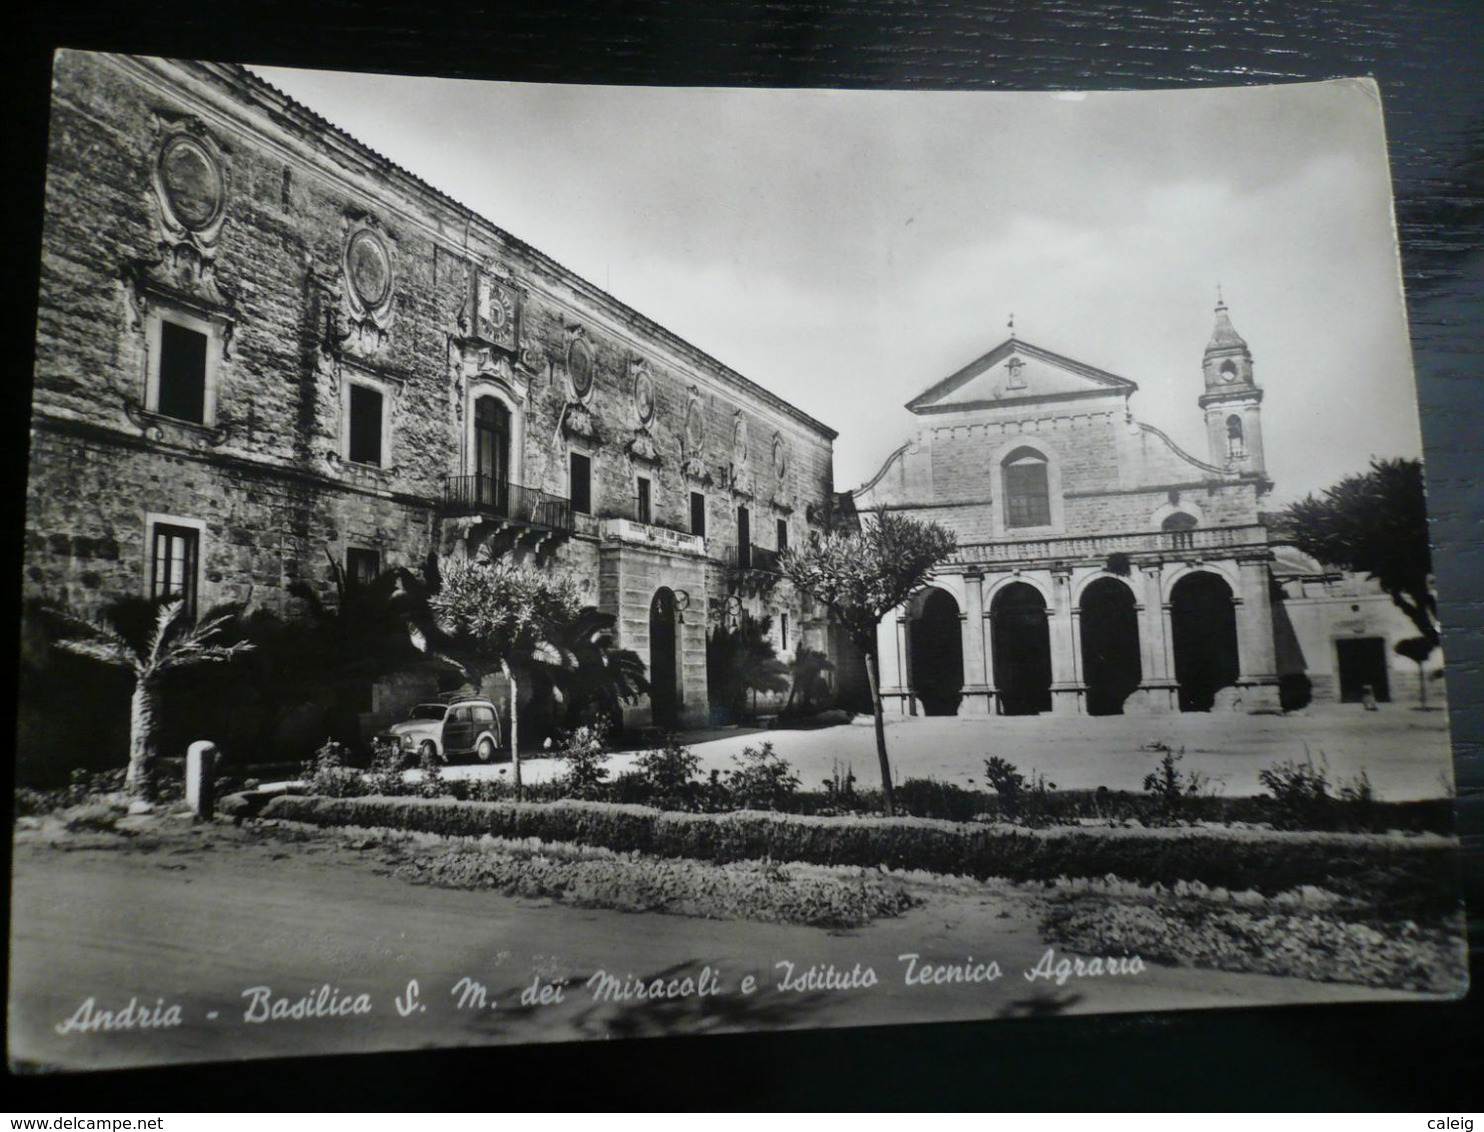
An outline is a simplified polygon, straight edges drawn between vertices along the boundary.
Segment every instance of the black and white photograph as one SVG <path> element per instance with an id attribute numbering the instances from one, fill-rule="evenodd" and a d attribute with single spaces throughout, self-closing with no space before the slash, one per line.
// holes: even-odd
<path id="1" fill-rule="evenodd" d="M 74 1071 L 351 1053 L 1249 1007 L 1454 1002 L 1469 990 L 1445 659 L 1382 91 L 1372 78 L 1168 91 L 947 92 L 510 83 L 187 60 L 68 49 L 53 59 L 25 508 L 7 1021 L 12 1069 Z"/>

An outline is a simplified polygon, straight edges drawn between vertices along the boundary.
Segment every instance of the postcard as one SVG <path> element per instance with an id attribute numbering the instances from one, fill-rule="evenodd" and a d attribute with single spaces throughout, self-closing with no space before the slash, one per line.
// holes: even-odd
<path id="1" fill-rule="evenodd" d="M 1379 89 L 1371 80 L 1163 92 L 970 93 L 549 86 L 307 71 L 66 51 L 55 57 L 26 511 L 7 1042 L 15 1070 L 79 1070 L 348 1052 L 1261 1005 L 1458 999 L 1468 987 L 1444 668 L 1426 522 L 1423 459 Z"/>

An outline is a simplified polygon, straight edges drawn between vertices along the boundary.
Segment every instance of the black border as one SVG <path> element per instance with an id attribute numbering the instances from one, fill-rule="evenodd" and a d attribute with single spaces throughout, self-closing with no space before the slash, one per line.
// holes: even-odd
<path id="1" fill-rule="evenodd" d="M 1484 717 L 1484 610 L 1470 583 L 1484 575 L 1478 524 L 1484 513 L 1481 448 L 1484 264 L 1484 9 L 1469 0 L 1319 5 L 1300 0 L 1196 1 L 1179 8 L 1090 0 L 1011 5 L 1010 0 L 777 4 L 656 1 L 621 6 L 527 0 L 517 6 L 337 0 L 322 5 L 125 0 L 38 8 L 6 31 L 8 239 L 3 264 L 5 354 L 3 472 L 18 503 L 24 479 L 51 52 L 58 46 L 230 61 L 534 81 L 944 89 L 1148 88 L 1375 75 L 1386 107 L 1430 481 L 1466 859 L 1466 890 L 1474 910 L 1483 906 L 1478 861 Z M 138 1110 L 622 1108 L 775 1109 L 1411 1109 L 1441 1112 L 1480 1108 L 1477 1066 L 1484 1028 L 1477 994 L 1457 1005 L 1304 1007 L 902 1027 L 319 1058 L 69 1076 L 13 1076 L 7 1108 L 58 1111 Z M 6 510 L 0 587 L 14 640 L 21 548 L 19 509 Z M 13 707 L 14 679 L 0 680 L 0 717 Z"/>

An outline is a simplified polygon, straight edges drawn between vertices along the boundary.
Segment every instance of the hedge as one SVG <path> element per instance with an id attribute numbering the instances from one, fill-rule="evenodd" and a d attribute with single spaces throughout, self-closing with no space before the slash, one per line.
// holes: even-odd
<path id="1" fill-rule="evenodd" d="M 1246 829 L 1066 827 L 1039 829 L 915 818 L 821 817 L 749 811 L 714 814 L 662 811 L 639 806 L 571 801 L 548 803 L 460 802 L 447 799 L 282 797 L 271 800 L 261 816 L 324 826 L 384 827 L 444 835 L 527 838 L 601 846 L 617 851 L 720 862 L 763 859 L 899 869 L 1027 881 L 1114 876 L 1141 884 L 1194 882 L 1235 891 L 1252 889 L 1269 895 L 1307 885 L 1319 886 L 1393 916 L 1445 912 L 1458 907 L 1457 842 L 1440 836 L 1286 832 Z"/>

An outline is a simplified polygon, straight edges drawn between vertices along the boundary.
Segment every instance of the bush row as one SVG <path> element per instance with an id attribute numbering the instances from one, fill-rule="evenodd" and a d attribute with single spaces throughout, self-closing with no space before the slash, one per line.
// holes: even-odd
<path id="1" fill-rule="evenodd" d="M 1199 881 L 1212 887 L 1273 893 L 1313 884 L 1395 916 L 1441 913 L 1457 906 L 1456 843 L 1446 838 L 1239 830 L 1051 827 L 1036 829 L 909 818 L 821 817 L 747 811 L 718 814 L 660 811 L 645 807 L 573 801 L 546 803 L 460 802 L 445 799 L 284 797 L 272 800 L 262 816 L 328 826 L 387 827 L 445 835 L 526 838 L 572 842 L 660 856 L 723 862 L 760 859 L 900 869 L 1028 881 L 1111 875 L 1145 884 Z"/>

